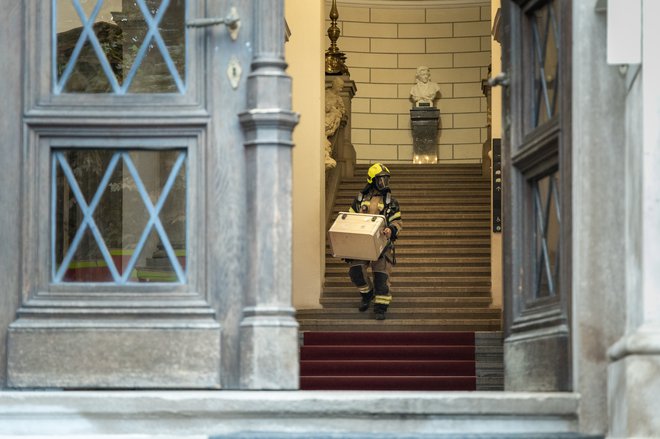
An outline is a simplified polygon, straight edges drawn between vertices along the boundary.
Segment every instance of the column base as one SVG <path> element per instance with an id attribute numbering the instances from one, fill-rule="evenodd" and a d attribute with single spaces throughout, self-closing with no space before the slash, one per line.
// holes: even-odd
<path id="1" fill-rule="evenodd" d="M 651 327 L 641 328 L 634 334 L 625 337 L 615 344 L 608 352 L 611 362 L 608 367 L 608 405 L 610 425 L 609 431 L 612 437 L 655 437 L 660 431 L 660 400 L 658 396 L 660 392 L 660 327 Z"/>
<path id="2" fill-rule="evenodd" d="M 299 388 L 299 361 L 298 324 L 293 315 L 295 311 L 291 308 L 285 308 L 261 309 L 249 308 L 244 311 L 244 318 L 240 326 L 241 338 L 240 388 L 244 389 L 265 390 L 294 390 Z"/>

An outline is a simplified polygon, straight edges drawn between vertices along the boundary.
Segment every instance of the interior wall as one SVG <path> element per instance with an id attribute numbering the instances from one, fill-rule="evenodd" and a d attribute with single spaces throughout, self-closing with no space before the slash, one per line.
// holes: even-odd
<path id="1" fill-rule="evenodd" d="M 413 106 L 408 94 L 415 83 L 415 74 L 417 66 L 426 65 L 431 69 L 431 80 L 440 85 L 440 97 L 435 104 L 441 110 L 441 129 L 438 141 L 438 155 L 440 163 L 481 163 L 483 141 L 487 139 L 487 103 L 482 91 L 482 79 L 487 78 L 491 55 L 490 21 L 491 9 L 489 2 L 475 3 L 460 7 L 443 4 L 430 0 L 422 7 L 419 2 L 409 4 L 374 0 L 366 4 L 338 0 L 337 4 L 339 12 L 338 26 L 342 32 L 337 45 L 346 55 L 351 77 L 356 83 L 358 91 L 353 101 L 352 128 L 352 141 L 355 147 L 358 163 L 367 163 L 379 160 L 394 162 L 411 162 L 413 154 L 409 110 Z M 326 30 L 330 25 L 329 16 L 330 2 L 325 3 Z M 326 46 L 331 43 L 326 35 Z"/>
<path id="2" fill-rule="evenodd" d="M 57 31 L 58 33 L 82 26 L 82 22 L 75 9 L 72 2 L 67 2 L 59 1 L 57 4 Z M 112 12 L 119 12 L 123 11 L 123 0 L 105 0 L 99 11 L 95 22 L 106 22 L 113 23 Z M 81 2 L 81 6 L 87 15 L 90 16 L 97 2 Z"/>
<path id="3" fill-rule="evenodd" d="M 285 54 L 288 65 L 288 74 L 293 78 L 292 101 L 293 110 L 301 115 L 300 121 L 293 133 L 294 148 L 293 153 L 293 303 L 296 308 L 315 308 L 320 307 L 319 301 L 322 285 L 325 250 L 325 232 L 324 228 L 325 208 L 325 178 L 323 145 L 324 119 L 324 41 L 321 29 L 323 22 L 323 5 L 321 1 L 297 0 L 286 0 L 285 5 L 285 16 L 292 34 L 285 46 Z"/>
<path id="4" fill-rule="evenodd" d="M 492 306 L 497 307 L 502 307 L 503 303 L 502 246 L 502 233 L 491 233 L 491 284 Z M 491 87 L 491 130 L 492 138 L 502 138 L 502 87 Z M 494 77 L 501 73 L 501 45 L 491 35 L 491 54 L 492 70 L 491 75 Z M 491 5 L 491 30 L 494 23 L 497 11 L 501 6 L 501 0 L 492 0 Z"/>

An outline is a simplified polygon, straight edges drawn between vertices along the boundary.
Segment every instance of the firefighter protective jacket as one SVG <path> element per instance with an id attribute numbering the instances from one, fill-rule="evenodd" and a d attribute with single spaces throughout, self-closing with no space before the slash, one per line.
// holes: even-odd
<path id="1" fill-rule="evenodd" d="M 354 199 L 349 212 L 354 213 L 363 213 L 375 215 L 383 215 L 386 219 L 386 225 L 392 229 L 391 241 L 395 241 L 399 233 L 402 229 L 402 221 L 400 209 L 398 201 L 392 196 L 389 190 L 383 193 L 372 187 L 366 192 L 360 192 Z"/>

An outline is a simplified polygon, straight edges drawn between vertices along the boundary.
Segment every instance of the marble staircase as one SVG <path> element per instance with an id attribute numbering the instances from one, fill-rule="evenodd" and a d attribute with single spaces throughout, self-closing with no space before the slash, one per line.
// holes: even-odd
<path id="1" fill-rule="evenodd" d="M 400 203 L 404 225 L 400 239 L 396 243 L 396 264 L 392 278 L 392 301 L 385 321 L 376 321 L 371 311 L 362 313 L 357 310 L 359 295 L 349 279 L 347 263 L 332 256 L 329 242 L 326 249 L 326 274 L 320 309 L 298 310 L 297 317 L 303 335 L 301 353 L 305 350 L 305 334 L 341 332 L 355 334 L 355 338 L 366 332 L 389 332 L 391 338 L 406 332 L 421 334 L 433 333 L 471 332 L 474 340 L 471 356 L 477 366 L 470 374 L 470 385 L 450 383 L 434 386 L 439 390 L 453 389 L 501 390 L 503 386 L 501 309 L 491 306 L 490 237 L 490 182 L 483 177 L 481 164 L 465 165 L 390 165 L 392 193 Z M 301 389 L 361 388 L 370 380 L 381 383 L 377 374 L 367 379 L 361 368 L 360 358 L 341 358 L 343 368 L 334 381 L 309 364 L 301 363 Z M 339 187 L 332 219 L 341 211 L 347 211 L 355 195 L 364 187 L 368 165 L 358 165 L 355 172 L 356 177 L 344 179 Z M 397 383 L 403 379 L 399 375 L 388 388 L 392 390 L 402 387 Z M 335 344 L 334 349 L 350 353 L 348 347 Z M 431 373 L 419 383 L 435 381 Z M 404 375 L 409 372 L 401 370 L 390 373 Z M 387 389 L 387 384 L 379 384 L 381 389 Z M 426 358 L 433 362 L 439 358 Z M 407 389 L 416 388 L 411 384 Z"/>
<path id="2" fill-rule="evenodd" d="M 392 277 L 392 302 L 385 321 L 375 321 L 370 312 L 361 313 L 356 310 L 359 299 L 356 289 L 350 282 L 346 262 L 332 256 L 328 243 L 326 257 L 326 274 L 320 309 L 299 310 L 297 315 L 301 331 L 353 331 L 368 330 L 393 331 L 501 331 L 501 309 L 491 307 L 490 288 L 490 209 L 489 180 L 483 177 L 480 164 L 468 165 L 394 165 L 390 166 L 392 194 L 399 200 L 405 227 L 396 245 L 397 262 Z M 353 198 L 365 184 L 367 165 L 358 165 L 355 172 L 356 177 L 346 179 L 340 184 L 332 219 L 341 211 L 347 211 Z"/>

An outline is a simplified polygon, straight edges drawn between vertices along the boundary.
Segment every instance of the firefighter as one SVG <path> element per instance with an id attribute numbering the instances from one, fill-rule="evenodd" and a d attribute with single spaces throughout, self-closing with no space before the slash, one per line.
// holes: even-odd
<path id="1" fill-rule="evenodd" d="M 374 305 L 373 310 L 377 320 L 384 320 L 386 311 L 392 299 L 390 292 L 390 278 L 392 267 L 396 262 L 394 244 L 402 228 L 402 219 L 399 205 L 396 199 L 392 197 L 389 185 L 390 173 L 387 167 L 380 163 L 375 163 L 368 169 L 366 186 L 355 198 L 349 211 L 353 213 L 361 213 L 377 215 L 383 215 L 386 219 L 386 225 L 383 231 L 389 242 L 377 261 L 354 260 L 346 260 L 350 265 L 349 274 L 351 281 L 358 289 L 361 295 L 361 300 L 358 310 L 365 313 L 373 299 Z M 370 265 L 373 273 L 373 280 L 368 276 L 367 269 Z"/>

